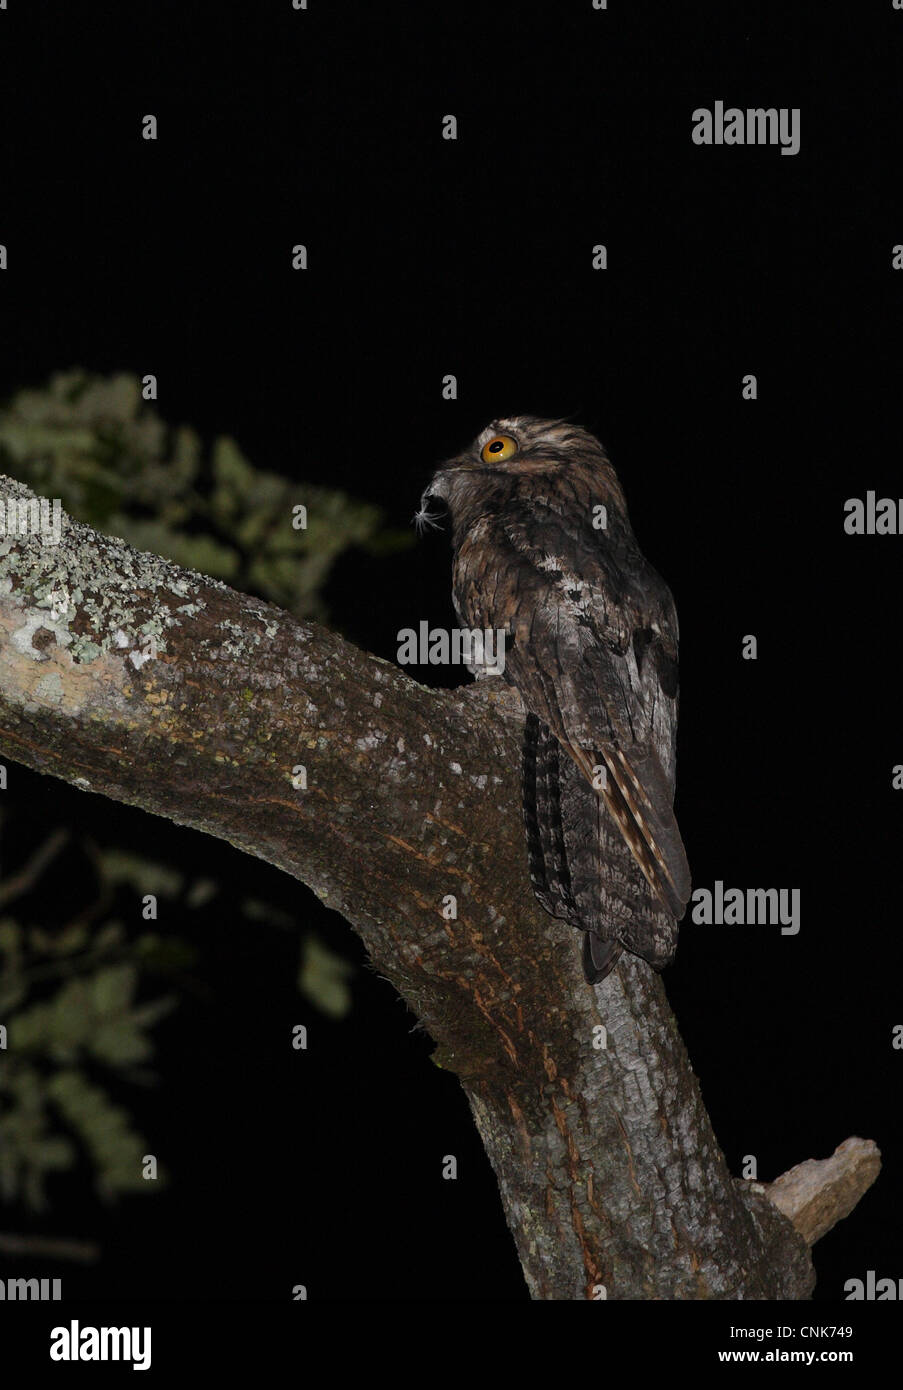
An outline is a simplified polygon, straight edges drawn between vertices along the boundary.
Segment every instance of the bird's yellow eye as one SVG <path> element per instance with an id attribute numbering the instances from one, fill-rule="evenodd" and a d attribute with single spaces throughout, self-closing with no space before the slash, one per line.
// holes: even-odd
<path id="1" fill-rule="evenodd" d="M 506 435 L 497 435 L 490 439 L 482 448 L 481 457 L 483 461 L 489 463 L 507 460 L 517 451 L 518 445 L 514 439 Z"/>

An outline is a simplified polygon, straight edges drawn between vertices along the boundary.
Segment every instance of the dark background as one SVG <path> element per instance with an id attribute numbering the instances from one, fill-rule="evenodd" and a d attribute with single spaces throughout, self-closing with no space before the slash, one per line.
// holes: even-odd
<path id="1" fill-rule="evenodd" d="M 842 1299 L 845 1279 L 903 1275 L 897 1203 L 901 1146 L 893 1024 L 900 1022 L 899 797 L 891 789 L 892 766 L 903 758 L 898 715 L 899 537 L 846 537 L 843 504 L 848 496 L 899 495 L 900 285 L 890 255 L 903 234 L 899 113 L 903 16 L 892 9 L 801 4 L 612 5 L 342 4 L 132 4 L 11 1 L 0 17 L 0 237 L 10 256 L 0 280 L 0 395 L 69 367 L 157 374 L 163 417 L 234 437 L 255 464 L 382 503 L 392 525 L 407 525 L 433 466 L 502 414 L 571 415 L 603 439 L 625 487 L 638 540 L 674 591 L 681 620 L 682 706 L 677 810 L 696 885 L 800 887 L 803 930 L 685 926 L 667 988 L 731 1169 L 753 1153 L 763 1181 L 857 1133 L 878 1141 L 886 1168 L 852 1216 L 815 1247 L 819 1299 Z M 458 1083 L 430 1063 L 431 1043 L 387 984 L 362 967 L 349 1019 L 330 1024 L 297 998 L 294 943 L 262 959 L 252 923 L 217 920 L 217 969 L 209 991 L 161 1026 L 160 1087 L 142 1100 L 141 1120 L 171 1177 L 169 1191 L 104 1211 L 77 1182 L 61 1179 L 52 1213 L 28 1229 L 99 1239 L 105 1256 L 95 1268 L 63 1270 L 67 1297 L 286 1299 L 299 1281 L 318 1299 L 526 1300 L 526 1292 L 495 1189 Z M 447 532 L 394 557 L 347 556 L 327 589 L 335 624 L 368 649 L 394 660 L 400 627 L 453 624 Z M 801 153 L 692 145 L 691 111 L 715 103 L 801 108 Z M 204 860 L 237 893 L 249 869 L 235 850 L 119 807 L 111 809 L 124 840 L 186 863 Z M 273 872 L 273 892 L 334 949 L 363 963 L 358 940 L 306 890 Z M 85 797 L 58 782 L 20 773 L 22 826 L 84 815 Z M 286 1047 L 287 1030 L 305 1020 L 314 1034 L 307 1054 Z M 457 683 L 458 670 L 421 669 L 423 682 Z M 441 1156 L 458 1155 L 459 1181 L 441 1181 Z M 308 245 L 309 271 L 290 269 L 294 243 Z M 759 400 L 741 399 L 741 376 L 758 375 Z M 758 661 L 741 660 L 741 638 L 758 635 Z M 159 119 L 157 143 L 140 139 L 145 113 Z M 441 140 L 444 114 L 458 116 L 457 143 Z M 608 245 L 609 270 L 591 269 L 595 243 Z M 445 373 L 458 376 L 458 401 L 440 398 Z"/>

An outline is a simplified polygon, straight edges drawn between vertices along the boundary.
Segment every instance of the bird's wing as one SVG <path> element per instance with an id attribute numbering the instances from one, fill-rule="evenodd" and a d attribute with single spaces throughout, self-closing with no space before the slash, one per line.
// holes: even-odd
<path id="1" fill-rule="evenodd" d="M 551 506 L 517 500 L 482 522 L 461 542 L 455 561 L 455 600 L 462 619 L 474 628 L 503 628 L 508 633 L 504 673 L 517 687 L 528 710 L 546 723 L 602 799 L 656 897 L 678 921 L 682 917 L 690 890 L 689 868 L 673 810 L 677 688 L 677 619 L 668 588 L 640 553 L 627 524 L 614 517 L 608 531 L 594 532 L 589 508 L 581 510 L 586 520 L 575 528 L 572 499 L 566 517 Z"/>

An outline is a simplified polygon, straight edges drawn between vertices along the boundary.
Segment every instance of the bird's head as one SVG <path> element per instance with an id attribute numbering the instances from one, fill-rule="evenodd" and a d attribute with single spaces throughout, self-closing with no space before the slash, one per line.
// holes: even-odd
<path id="1" fill-rule="evenodd" d="M 438 524 L 437 516 L 429 510 L 430 499 L 441 499 L 452 511 L 482 483 L 508 475 L 528 478 L 532 475 L 550 475 L 581 463 L 592 468 L 603 466 L 614 476 L 601 445 L 593 435 L 565 420 L 545 420 L 530 416 L 517 416 L 493 420 L 464 451 L 441 464 L 421 497 L 421 506 L 414 519 L 419 531 Z"/>

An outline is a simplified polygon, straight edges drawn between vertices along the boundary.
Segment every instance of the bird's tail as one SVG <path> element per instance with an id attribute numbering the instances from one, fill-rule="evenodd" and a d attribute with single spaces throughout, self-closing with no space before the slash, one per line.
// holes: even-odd
<path id="1" fill-rule="evenodd" d="M 593 789 L 588 785 L 549 727 L 535 715 L 527 714 L 523 748 L 523 804 L 530 873 L 535 896 L 548 913 L 583 932 L 583 970 L 588 983 L 595 984 L 607 977 L 623 951 L 614 935 L 608 940 L 600 933 L 611 924 L 602 909 L 600 890 L 603 872 L 598 822 L 600 803 Z"/>
<path id="2" fill-rule="evenodd" d="M 660 793 L 651 807 L 639 776 L 618 761 L 604 791 L 595 790 L 589 779 L 594 764 L 602 764 L 604 755 L 567 752 L 547 724 L 528 713 L 523 742 L 523 804 L 530 875 L 535 896 L 546 911 L 583 933 L 583 967 L 587 981 L 594 984 L 608 976 L 624 949 L 642 957 L 658 972 L 674 957 L 678 921 L 689 893 L 689 870 L 675 821 L 661 810 L 668 787 L 661 772 L 661 789 L 654 778 L 661 768 L 657 761 L 651 769 L 651 783 Z M 638 861 L 646 881 L 638 892 L 630 865 Z M 643 762 L 643 775 L 650 776 L 650 769 Z"/>
<path id="3" fill-rule="evenodd" d="M 578 928 L 582 925 L 573 894 L 562 819 L 559 749 L 560 745 L 548 727 L 535 715 L 528 712 L 524 732 L 522 766 L 522 798 L 530 876 L 535 895 L 546 911 Z"/>

